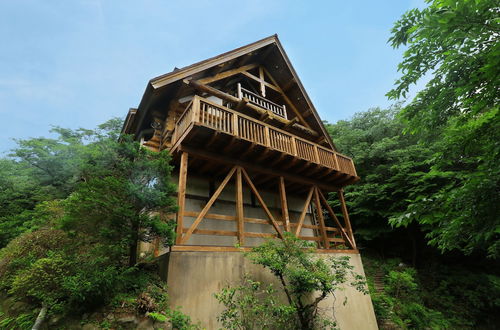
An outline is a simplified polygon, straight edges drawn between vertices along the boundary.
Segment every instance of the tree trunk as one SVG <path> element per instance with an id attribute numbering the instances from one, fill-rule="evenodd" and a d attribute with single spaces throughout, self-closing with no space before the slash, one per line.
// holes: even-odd
<path id="1" fill-rule="evenodd" d="M 129 267 L 132 267 L 136 265 L 137 263 L 137 251 L 138 243 L 136 239 L 134 239 L 133 242 L 130 243 L 129 248 Z"/>
<path id="2" fill-rule="evenodd" d="M 42 324 L 45 319 L 47 311 L 47 306 L 44 304 L 42 304 L 42 307 L 38 315 L 34 325 L 33 324 L 32 330 L 39 330 Z"/>

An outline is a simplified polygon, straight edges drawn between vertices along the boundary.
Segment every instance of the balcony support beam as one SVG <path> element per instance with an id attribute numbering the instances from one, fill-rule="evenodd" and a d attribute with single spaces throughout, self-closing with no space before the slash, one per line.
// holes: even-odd
<path id="1" fill-rule="evenodd" d="M 294 182 L 310 186 L 316 185 L 321 189 L 329 192 L 334 191 L 338 191 L 340 187 L 326 183 L 322 181 L 301 176 L 288 173 L 284 173 L 281 171 L 275 170 L 271 168 L 258 165 L 252 162 L 248 162 L 226 156 L 190 146 L 180 145 L 178 150 L 182 152 L 187 152 L 192 156 L 201 158 L 218 163 L 230 165 L 237 165 L 254 172 L 275 176 L 276 177 L 283 176 L 287 181 Z"/>

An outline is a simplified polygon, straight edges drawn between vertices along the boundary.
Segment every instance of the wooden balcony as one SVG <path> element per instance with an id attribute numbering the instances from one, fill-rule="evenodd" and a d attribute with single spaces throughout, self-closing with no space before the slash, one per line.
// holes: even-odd
<path id="1" fill-rule="evenodd" d="M 232 143 L 236 140 L 248 143 L 247 151 L 253 146 L 261 146 L 260 154 L 270 150 L 281 155 L 276 157 L 282 159 L 284 155 L 289 157 L 287 163 L 291 164 L 298 160 L 305 164 L 302 169 L 309 167 L 315 168 L 315 172 L 341 175 L 342 179 L 351 178 L 351 182 L 357 180 L 357 174 L 352 159 L 348 157 L 270 125 L 196 95 L 176 122 L 172 140 L 173 152 L 180 144 L 188 141 L 188 134 L 192 135 L 194 126 L 212 130 L 213 136 L 198 137 L 198 142 L 191 142 L 192 144 L 205 150 L 209 145 L 213 144 L 213 139 L 222 135 L 230 137 L 227 144 Z M 222 154 L 231 146 L 222 143 L 215 149 Z M 257 154 L 250 161 L 255 162 L 263 159 Z M 265 166 L 272 166 L 275 162 L 270 163 L 266 160 Z M 238 154 L 236 158 L 241 159 L 242 155 Z M 288 165 L 283 169 L 292 167 Z M 324 168 L 327 171 L 319 171 Z M 322 180 L 324 176 L 317 178 Z"/>

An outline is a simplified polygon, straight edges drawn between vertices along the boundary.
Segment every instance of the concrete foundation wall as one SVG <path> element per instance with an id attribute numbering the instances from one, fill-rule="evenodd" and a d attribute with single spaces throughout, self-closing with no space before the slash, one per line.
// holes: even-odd
<path id="1" fill-rule="evenodd" d="M 240 284 L 245 274 L 249 274 L 254 279 L 267 283 L 273 283 L 278 290 L 281 286 L 272 274 L 260 266 L 253 264 L 239 252 L 171 252 L 164 255 L 161 260 L 160 274 L 167 282 L 171 307 L 181 306 L 183 312 L 187 314 L 195 321 L 199 321 L 208 329 L 217 329 L 221 326 L 216 319 L 223 309 L 214 297 L 214 293 L 218 292 L 224 287 L 229 285 L 233 286 Z M 335 308 L 335 317 L 340 328 L 344 330 L 367 329 L 378 329 L 370 297 L 369 295 L 364 295 L 348 285 L 345 290 L 337 292 L 335 297 L 328 297 L 320 306 L 331 316 Z M 350 254 L 337 253 L 335 254 L 317 254 L 320 258 L 348 255 L 355 271 L 360 274 L 364 275 L 360 254 Z M 345 297 L 347 297 L 347 305 L 343 305 Z"/>

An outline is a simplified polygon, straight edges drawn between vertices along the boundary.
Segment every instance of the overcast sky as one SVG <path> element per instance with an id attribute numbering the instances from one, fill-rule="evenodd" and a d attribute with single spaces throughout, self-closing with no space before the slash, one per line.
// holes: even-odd
<path id="1" fill-rule="evenodd" d="M 0 38 L 2 45 L 0 52 L 0 154 L 15 146 L 12 138 L 47 136 L 51 125 L 74 128 L 79 127 L 91 128 L 113 117 L 124 117 L 130 107 L 137 107 L 149 79 L 170 71 L 277 33 L 283 45 L 321 117 L 331 122 L 351 117 L 354 113 L 378 106 L 384 107 L 390 104 L 385 95 L 397 77 L 397 65 L 401 58 L 401 50 L 393 50 L 387 43 L 392 24 L 407 10 L 423 4 L 421 0 L 307 1 L 215 1 L 171 1 L 42 0 L 36 1 L 14 0 L 0 0 Z"/>

